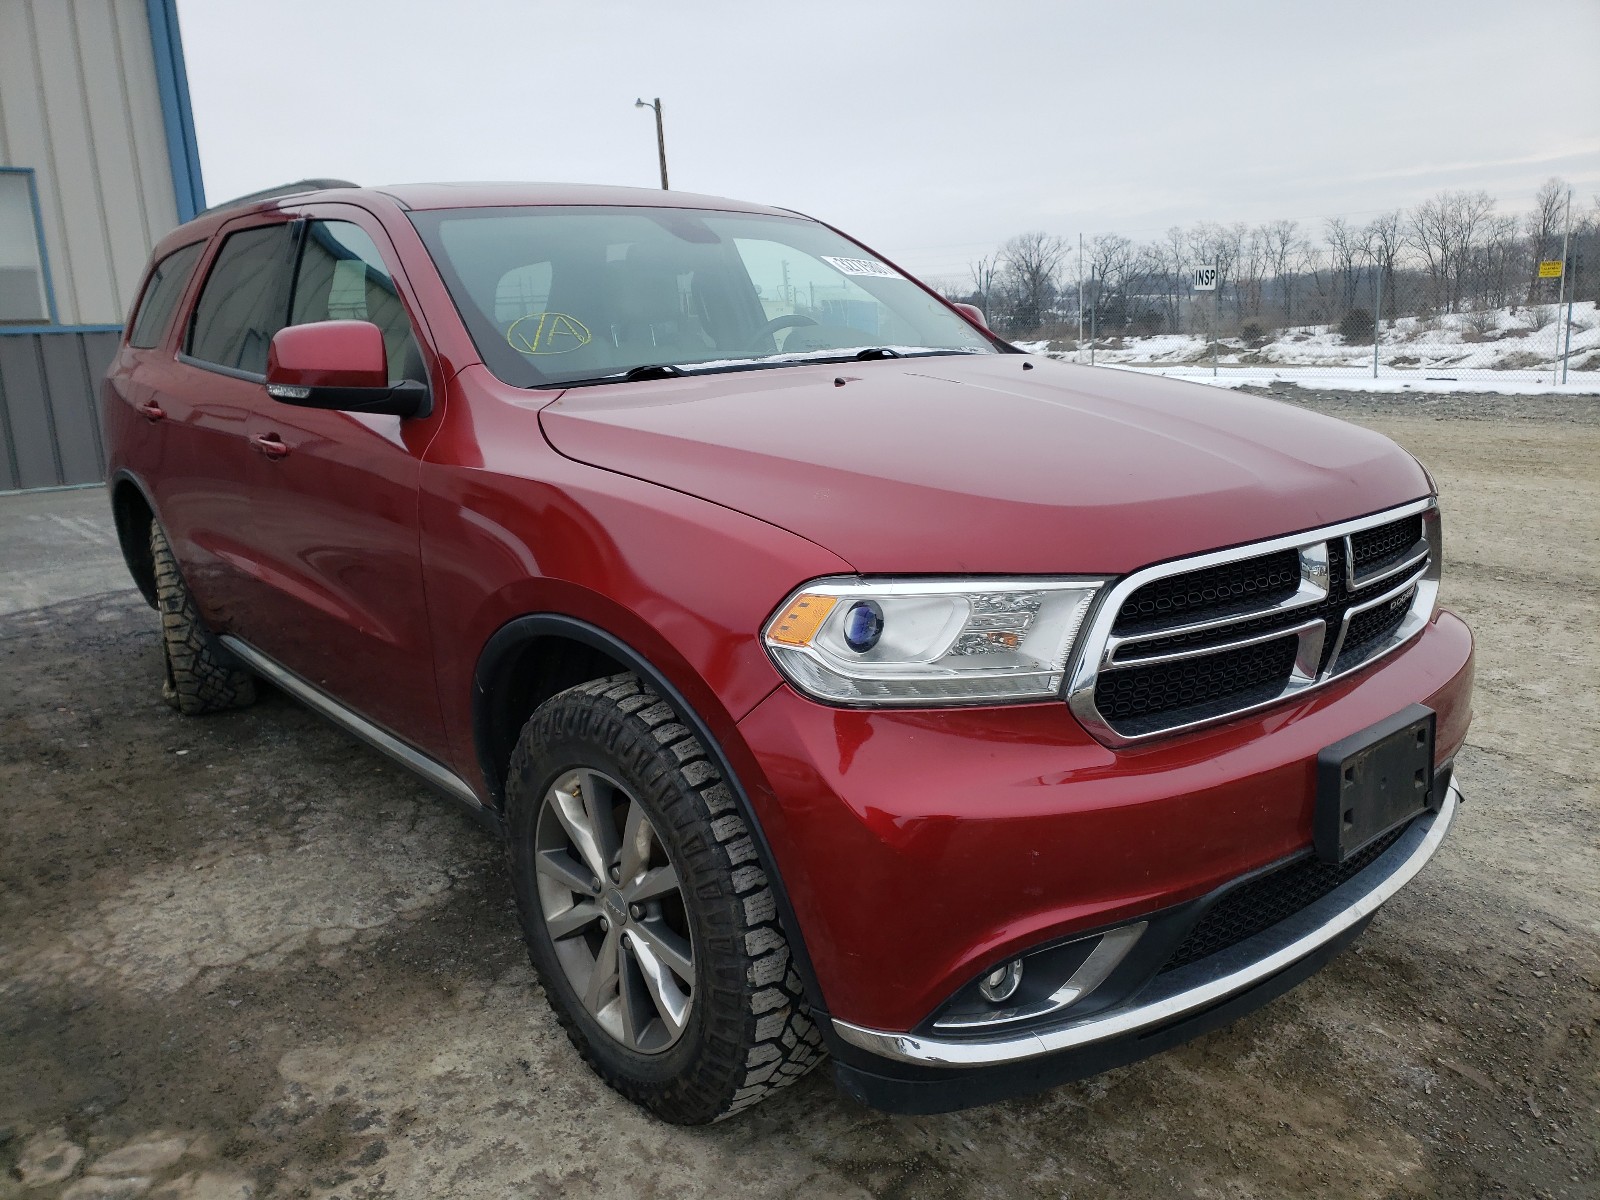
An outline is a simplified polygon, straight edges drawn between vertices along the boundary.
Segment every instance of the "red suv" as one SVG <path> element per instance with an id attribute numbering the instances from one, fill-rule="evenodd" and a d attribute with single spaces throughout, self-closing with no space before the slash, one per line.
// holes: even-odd
<path id="1" fill-rule="evenodd" d="M 831 1056 L 839 1086 L 867 1104 L 902 1112 L 940 1111 L 1044 1087 L 1147 1055 L 1263 1004 L 1327 962 L 1436 851 L 1460 802 L 1450 766 L 1468 726 L 1473 642 L 1463 622 L 1437 607 L 1441 529 L 1431 480 L 1414 459 L 1378 434 L 1262 399 L 1024 355 L 867 247 L 794 212 L 693 195 L 573 186 L 424 185 L 369 189 L 319 183 L 224 205 L 175 231 L 158 247 L 103 394 L 111 496 L 129 570 L 161 617 L 169 701 L 185 714 L 247 704 L 264 678 L 385 752 L 470 808 L 503 837 L 527 945 L 552 1007 L 579 1053 L 609 1085 L 673 1122 L 705 1122 L 737 1112 Z"/>

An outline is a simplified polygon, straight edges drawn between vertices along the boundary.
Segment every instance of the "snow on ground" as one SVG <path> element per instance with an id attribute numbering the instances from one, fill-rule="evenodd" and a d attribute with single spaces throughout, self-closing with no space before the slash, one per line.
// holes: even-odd
<path id="1" fill-rule="evenodd" d="M 1285 381 L 1375 391 L 1491 391 L 1514 394 L 1551 390 L 1565 343 L 1563 325 L 1552 306 L 1520 307 L 1430 318 L 1407 317 L 1384 322 L 1378 346 L 1378 378 L 1373 377 L 1373 343 L 1346 343 L 1335 326 L 1306 326 L 1278 331 L 1272 340 L 1253 348 L 1234 337 L 1218 341 L 1216 382 L 1229 386 Z M 1165 334 L 1142 337 L 1100 338 L 1093 353 L 1096 365 L 1131 367 L 1212 382 L 1212 345 L 1200 334 Z M 1554 391 L 1600 392 L 1600 318 L 1592 301 L 1573 305 L 1568 382 Z M 1017 344 L 1028 351 L 1082 364 L 1090 361 L 1087 347 L 1072 350 L 1071 343 L 1038 341 Z"/>
<path id="2" fill-rule="evenodd" d="M 1288 368 L 1274 369 L 1231 368 L 1223 364 L 1214 375 L 1211 366 L 1151 367 L 1112 363 L 1096 363 L 1114 369 L 1164 376 L 1228 388 L 1287 384 L 1308 389 L 1390 393 L 1475 393 L 1511 395 L 1600 395 L 1600 371 L 1570 371 L 1567 384 L 1552 383 L 1547 369 L 1541 382 L 1530 373 L 1495 372 L 1495 376 L 1514 375 L 1510 378 L 1489 377 L 1487 373 L 1471 379 L 1430 376 L 1420 371 L 1390 370 L 1373 379 L 1369 365 L 1365 374 L 1349 369 Z M 1072 355 L 1050 355 L 1072 361 Z"/>

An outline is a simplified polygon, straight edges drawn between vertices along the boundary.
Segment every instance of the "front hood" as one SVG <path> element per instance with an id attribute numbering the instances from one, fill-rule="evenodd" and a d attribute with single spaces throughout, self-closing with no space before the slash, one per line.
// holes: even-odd
<path id="1" fill-rule="evenodd" d="M 571 389 L 539 414 L 553 448 L 573 459 L 689 493 L 792 531 L 834 552 L 863 573 L 1120 574 L 1148 563 L 1279 535 L 1359 516 L 1424 496 L 1430 488 L 1417 462 L 1389 440 L 1367 430 L 1270 400 L 1132 372 L 1078 367 L 1017 355 L 984 355 L 793 367 Z"/>

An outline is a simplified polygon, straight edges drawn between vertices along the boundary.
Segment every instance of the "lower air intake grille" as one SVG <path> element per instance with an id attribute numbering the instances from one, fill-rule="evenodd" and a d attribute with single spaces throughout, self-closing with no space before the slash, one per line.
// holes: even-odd
<path id="1" fill-rule="evenodd" d="M 1102 675 L 1094 694 L 1099 711 L 1121 729 L 1131 733 L 1197 720 L 1269 700 L 1278 695 L 1297 655 L 1298 642 L 1292 636 L 1231 651 L 1116 671 Z"/>
<path id="2" fill-rule="evenodd" d="M 1300 859 L 1230 891 L 1209 908 L 1161 970 L 1169 971 L 1214 954 L 1268 929 L 1318 901 L 1367 868 L 1399 839 L 1408 825 L 1386 834 L 1341 864 L 1332 864 L 1313 858 Z"/>

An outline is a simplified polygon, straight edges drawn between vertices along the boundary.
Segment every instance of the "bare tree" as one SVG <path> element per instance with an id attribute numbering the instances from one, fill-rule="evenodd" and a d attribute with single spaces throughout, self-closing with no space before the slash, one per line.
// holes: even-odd
<path id="1" fill-rule="evenodd" d="M 995 316 L 993 302 L 997 282 L 1001 272 L 1001 254 L 995 253 L 969 264 L 969 277 L 971 285 L 971 293 L 987 318 L 992 320 Z"/>
<path id="2" fill-rule="evenodd" d="M 1355 307 L 1360 274 L 1370 257 L 1370 246 L 1362 231 L 1356 229 L 1342 218 L 1335 217 L 1325 220 L 1325 239 L 1327 244 L 1333 289 L 1330 299 L 1336 312 L 1342 314 Z"/>
<path id="3" fill-rule="evenodd" d="M 1522 236 L 1518 220 L 1509 216 L 1493 216 L 1484 223 L 1480 247 L 1472 259 L 1471 295 L 1483 308 L 1503 308 L 1514 304 L 1513 289 L 1521 285 L 1518 277 L 1526 252 L 1526 243 Z"/>
<path id="4" fill-rule="evenodd" d="M 1263 285 L 1268 263 L 1266 227 L 1258 226 L 1248 231 L 1242 239 L 1237 288 L 1240 315 L 1258 316 L 1261 312 Z"/>
<path id="5" fill-rule="evenodd" d="M 1174 226 L 1169 228 L 1163 238 L 1147 246 L 1147 255 L 1150 264 L 1149 277 L 1159 286 L 1167 328 L 1172 334 L 1180 331 L 1182 300 L 1187 291 L 1189 262 L 1187 237 L 1181 227 Z"/>
<path id="6" fill-rule="evenodd" d="M 1042 232 L 1033 232 L 1012 237 L 1000 249 L 999 256 L 1007 281 L 1014 290 L 1016 302 L 1014 322 L 1019 332 L 1033 332 L 1043 324 L 1045 314 L 1055 294 L 1057 275 L 1067 253 L 1067 247 L 1062 238 Z"/>
<path id="7" fill-rule="evenodd" d="M 1363 232 L 1367 248 L 1367 252 L 1380 276 L 1382 291 L 1391 298 L 1389 307 L 1394 308 L 1395 271 L 1404 242 L 1403 213 L 1397 209 L 1379 215 L 1367 224 Z M 1375 320 L 1380 314 L 1375 308 Z"/>
<path id="8" fill-rule="evenodd" d="M 1479 247 L 1484 225 L 1493 213 L 1494 201 L 1485 191 L 1463 191 L 1442 192 L 1412 209 L 1408 221 L 1408 239 L 1423 256 L 1432 283 L 1434 304 L 1444 312 L 1456 312 L 1462 306 L 1473 255 Z"/>
<path id="9" fill-rule="evenodd" d="M 1299 274 L 1310 251 L 1309 244 L 1300 232 L 1298 222 L 1293 220 L 1275 220 L 1261 227 L 1266 241 L 1267 261 L 1273 273 L 1273 280 L 1277 295 L 1283 304 L 1285 323 L 1294 324 L 1294 305 L 1299 286 Z"/>
<path id="10" fill-rule="evenodd" d="M 1524 219 L 1530 252 L 1530 263 L 1527 294 L 1527 302 L 1533 302 L 1539 291 L 1538 261 L 1559 255 L 1566 209 L 1571 197 L 1571 187 L 1559 177 L 1551 177 L 1541 187 L 1535 197 L 1534 208 Z"/>
<path id="11" fill-rule="evenodd" d="M 1089 245 L 1089 260 L 1091 271 L 1091 297 L 1097 313 L 1098 329 L 1126 326 L 1128 316 L 1128 286 L 1135 259 L 1135 247 L 1128 238 L 1113 234 L 1096 235 Z"/>

